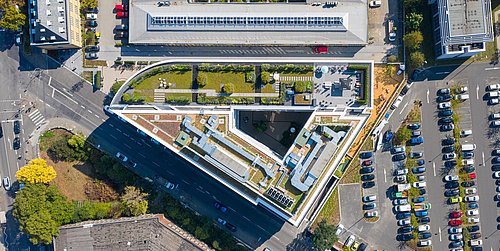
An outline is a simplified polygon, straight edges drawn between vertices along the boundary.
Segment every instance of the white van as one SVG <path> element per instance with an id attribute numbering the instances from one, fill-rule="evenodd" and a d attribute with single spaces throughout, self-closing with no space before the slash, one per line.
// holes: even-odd
<path id="1" fill-rule="evenodd" d="M 403 99 L 403 97 L 402 96 L 398 96 L 394 103 L 391 105 L 391 109 L 394 110 L 399 106 Z"/>
<path id="2" fill-rule="evenodd" d="M 461 146 L 461 150 L 464 151 L 474 151 L 472 150 L 476 149 L 476 145 L 474 144 L 464 144 Z"/>
<path id="3" fill-rule="evenodd" d="M 458 94 L 460 95 L 456 95 L 455 98 L 457 100 L 465 101 L 465 100 L 469 99 L 469 94 Z"/>
<path id="4" fill-rule="evenodd" d="M 460 137 L 465 137 L 471 135 L 472 135 L 472 130 L 463 130 L 461 131 L 460 132 Z"/>

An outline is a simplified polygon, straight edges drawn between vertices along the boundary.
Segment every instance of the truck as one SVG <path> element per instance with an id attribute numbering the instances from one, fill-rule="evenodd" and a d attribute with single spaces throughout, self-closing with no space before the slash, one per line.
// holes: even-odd
<path id="1" fill-rule="evenodd" d="M 394 24 L 394 20 L 390 19 L 388 21 L 388 40 L 392 42 L 394 42 L 396 39 L 396 28 Z"/>
<path id="2" fill-rule="evenodd" d="M 429 203 L 418 203 L 414 204 L 414 210 L 417 211 L 429 210 L 431 208 L 431 204 Z"/>

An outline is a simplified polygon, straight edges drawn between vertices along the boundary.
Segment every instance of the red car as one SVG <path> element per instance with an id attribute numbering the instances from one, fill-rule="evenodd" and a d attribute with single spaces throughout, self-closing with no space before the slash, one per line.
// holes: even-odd
<path id="1" fill-rule="evenodd" d="M 456 212 L 451 212 L 449 216 L 451 218 L 459 218 L 464 214 L 460 211 L 454 211 Z"/>
<path id="2" fill-rule="evenodd" d="M 313 49 L 314 53 L 319 54 L 323 54 L 328 53 L 328 47 L 326 46 L 317 46 L 319 47 L 314 47 Z"/>
<path id="3" fill-rule="evenodd" d="M 450 220 L 449 223 L 450 226 L 460 226 L 462 224 L 462 220 L 456 219 L 454 220 Z"/>
<path id="4" fill-rule="evenodd" d="M 118 11 L 128 11 L 128 5 L 116 4 L 115 6 L 115 10 Z"/>
<path id="5" fill-rule="evenodd" d="M 477 175 L 476 177 L 476 173 L 470 173 L 469 176 L 470 179 L 476 179 Z"/>
<path id="6" fill-rule="evenodd" d="M 119 11 L 121 12 L 117 12 L 117 17 L 120 18 L 127 18 L 128 16 L 128 12 L 123 12 Z"/>
<path id="7" fill-rule="evenodd" d="M 362 162 L 363 167 L 364 166 L 368 166 L 372 165 L 372 160 L 366 160 Z"/>

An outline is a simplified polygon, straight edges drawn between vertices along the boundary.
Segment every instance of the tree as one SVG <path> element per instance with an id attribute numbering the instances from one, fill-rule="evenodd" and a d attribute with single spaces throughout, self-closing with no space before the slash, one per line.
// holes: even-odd
<path id="1" fill-rule="evenodd" d="M 312 240 L 314 245 L 317 249 L 322 250 L 328 249 L 332 247 L 334 243 L 338 240 L 338 235 L 337 237 L 335 233 L 337 228 L 335 226 L 327 224 L 326 220 L 322 220 L 319 224 L 317 228 L 315 230 L 312 236 Z"/>
<path id="2" fill-rule="evenodd" d="M 298 81 L 294 83 L 294 88 L 297 93 L 302 93 L 306 91 L 306 84 L 302 81 Z"/>
<path id="3" fill-rule="evenodd" d="M 88 155 L 87 153 L 91 150 L 86 145 L 86 141 L 84 136 L 75 134 L 76 135 L 72 135 L 67 141 L 67 144 L 74 150 L 73 159 L 83 161 L 87 159 Z"/>
<path id="4" fill-rule="evenodd" d="M 28 220 L 25 224 L 23 232 L 24 231 L 29 234 L 30 240 L 34 245 L 42 244 L 48 244 L 52 243 L 52 238 L 58 234 L 58 226 L 52 218 L 50 214 L 47 210 L 41 210 L 34 213 Z"/>
<path id="5" fill-rule="evenodd" d="M 424 54 L 418 51 L 414 52 L 412 52 L 409 57 L 410 65 L 414 68 L 418 68 L 423 66 L 425 62 L 425 58 Z"/>
<path id="6" fill-rule="evenodd" d="M 395 55 L 391 55 L 387 57 L 387 61 L 391 63 L 393 63 L 397 61 L 397 57 Z"/>
<path id="7" fill-rule="evenodd" d="M 421 45 L 423 41 L 423 37 L 421 32 L 419 31 L 414 31 L 407 34 L 403 37 L 403 41 L 407 48 L 408 48 L 411 50 L 417 50 Z"/>
<path id="8" fill-rule="evenodd" d="M 25 25 L 26 15 L 19 11 L 19 8 L 14 5 L 10 5 L 5 8 L 3 8 L 5 12 L 3 16 L 0 20 L 0 27 L 7 29 L 13 30 L 17 30 L 24 25 Z"/>
<path id="9" fill-rule="evenodd" d="M 199 87 L 203 87 L 207 85 L 208 81 L 208 79 L 206 75 L 201 73 L 198 73 L 198 75 L 196 79 L 197 81 L 197 83 Z"/>
<path id="10" fill-rule="evenodd" d="M 223 86 L 221 91 L 223 92 L 221 93 L 226 93 L 230 94 L 234 92 L 234 88 L 235 89 L 233 84 L 231 83 L 226 83 L 228 84 L 224 84 L 224 86 Z"/>
<path id="11" fill-rule="evenodd" d="M 269 72 L 263 71 L 261 73 L 261 81 L 263 85 L 266 85 L 271 83 L 271 76 Z"/>
<path id="12" fill-rule="evenodd" d="M 44 159 L 38 158 L 32 160 L 26 165 L 16 172 L 16 177 L 18 181 L 25 183 L 48 183 L 52 181 L 52 180 L 56 178 L 56 173 L 53 167 L 48 165 Z"/>
<path id="13" fill-rule="evenodd" d="M 135 216 L 142 215 L 146 213 L 148 208 L 148 202 L 145 198 L 149 195 L 147 193 L 143 193 L 137 188 L 133 186 L 126 186 L 124 192 L 124 193 L 121 197 L 122 204 L 124 207 L 124 211 L 123 213 L 127 216 Z"/>
<path id="14" fill-rule="evenodd" d="M 421 24 L 423 20 L 423 15 L 419 13 L 412 12 L 408 14 L 407 13 L 405 20 L 405 28 L 409 31 L 418 31 L 420 28 Z"/>
<path id="15" fill-rule="evenodd" d="M 126 93 L 125 92 L 122 96 L 122 101 L 126 103 L 128 103 L 132 101 L 132 98 L 130 94 Z"/>

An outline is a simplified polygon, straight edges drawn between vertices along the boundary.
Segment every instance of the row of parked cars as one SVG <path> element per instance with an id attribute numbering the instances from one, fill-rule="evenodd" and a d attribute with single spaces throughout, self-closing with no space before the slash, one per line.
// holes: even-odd
<path id="1" fill-rule="evenodd" d="M 128 18 L 128 5 L 124 4 L 116 4 L 114 9 L 116 13 L 116 17 L 119 19 L 124 19 Z M 114 32 L 115 39 L 120 39 L 125 38 L 128 34 L 128 25 L 126 24 L 121 24 L 116 26 L 113 32 Z"/>
<path id="2" fill-rule="evenodd" d="M 495 195 L 494 199 L 500 208 L 500 149 L 494 149 L 491 153 L 491 157 L 493 177 L 495 179 L 496 191 L 497 194 Z M 488 102 L 489 105 L 494 105 L 500 103 L 498 102 L 500 91 L 500 84 L 491 84 L 486 87 L 486 91 L 488 91 L 487 95 L 489 99 Z M 500 113 L 492 113 L 489 117 L 490 123 L 490 127 L 495 128 L 500 127 Z M 500 230 L 500 216 L 497 216 L 497 230 Z"/>
<path id="3" fill-rule="evenodd" d="M 363 182 L 362 187 L 366 189 L 375 186 L 375 176 L 374 172 L 375 170 L 373 164 L 373 152 L 360 152 L 361 170 L 360 168 L 361 179 Z M 366 218 L 377 217 L 380 213 L 375 209 L 377 208 L 376 199 L 376 195 L 370 195 L 362 197 L 363 205 L 362 207 L 365 211 L 364 215 Z"/>

